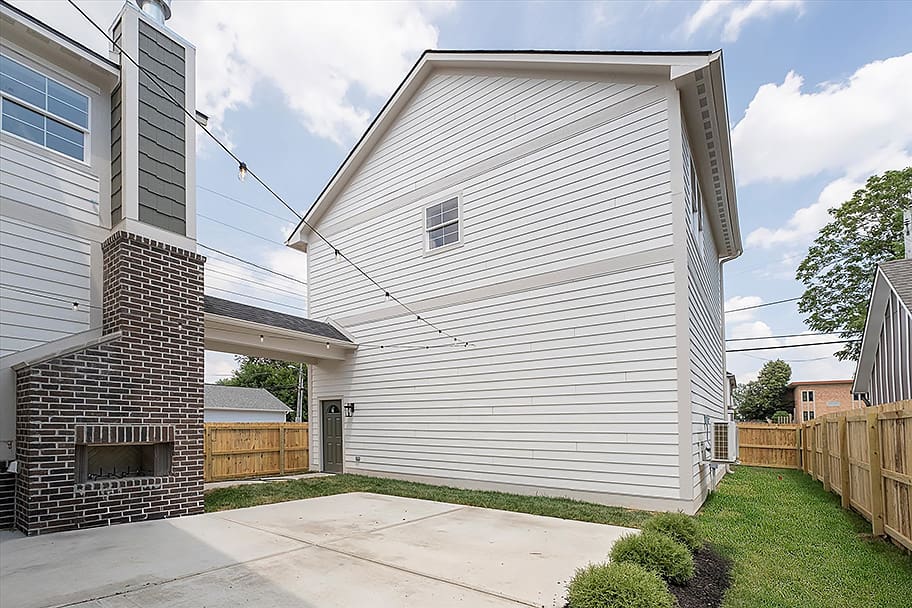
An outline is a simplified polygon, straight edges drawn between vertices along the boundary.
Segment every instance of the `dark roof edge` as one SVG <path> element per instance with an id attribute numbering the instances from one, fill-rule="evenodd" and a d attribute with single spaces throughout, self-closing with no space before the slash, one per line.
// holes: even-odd
<path id="1" fill-rule="evenodd" d="M 119 65 L 83 44 L 47 24 L 28 13 L 4 0 L 0 0 L 0 6 L 8 9 L 20 17 L 34 25 L 47 31 L 60 38 L 84 52 L 91 55 L 100 61 L 115 69 L 120 69 Z"/>
<path id="2" fill-rule="evenodd" d="M 611 50 L 573 50 L 563 49 L 559 50 L 537 49 L 468 49 L 464 50 L 456 49 L 426 49 L 421 55 L 432 53 L 441 54 L 540 54 L 563 55 L 622 56 L 629 55 L 652 56 L 708 56 L 717 51 L 651 51 L 635 50 L 631 51 Z"/>

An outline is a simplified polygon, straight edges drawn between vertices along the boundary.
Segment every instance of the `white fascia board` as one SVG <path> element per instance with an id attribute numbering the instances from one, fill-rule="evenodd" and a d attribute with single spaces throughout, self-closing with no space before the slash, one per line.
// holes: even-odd
<path id="1" fill-rule="evenodd" d="M 524 51 L 512 52 L 462 52 L 426 51 L 417 62 L 368 128 L 286 241 L 287 246 L 306 252 L 308 242 L 313 236 L 312 226 L 316 226 L 328 206 L 349 180 L 407 103 L 433 70 L 443 68 L 558 71 L 563 73 L 582 72 L 611 69 L 617 71 L 639 72 L 651 69 L 668 79 L 673 68 L 679 73 L 686 73 L 706 66 L 712 54 L 700 53 L 689 54 L 609 53 Z"/>
<path id="2" fill-rule="evenodd" d="M 209 313 L 205 313 L 204 317 L 207 324 L 223 327 L 227 329 L 236 328 L 249 329 L 251 332 L 317 342 L 322 345 L 326 343 L 350 350 L 358 349 L 358 344 L 337 339 L 280 327 Z"/>
<path id="3" fill-rule="evenodd" d="M 885 320 L 884 316 L 891 288 L 884 274 L 878 269 L 875 274 L 875 279 L 872 289 L 862 340 L 862 345 L 853 383 L 852 391 L 858 393 L 867 393 L 870 389 L 870 376 L 879 342 L 881 330 Z"/>
<path id="4" fill-rule="evenodd" d="M 5 27 L 13 26 L 21 28 L 50 47 L 60 49 L 73 57 L 91 65 L 95 69 L 116 80 L 119 76 L 119 67 L 113 62 L 98 55 L 22 11 L 27 15 L 26 19 L 14 9 L 5 5 L 0 5 L 0 20 L 6 23 Z M 9 34 L 5 31 L 4 38 Z"/>

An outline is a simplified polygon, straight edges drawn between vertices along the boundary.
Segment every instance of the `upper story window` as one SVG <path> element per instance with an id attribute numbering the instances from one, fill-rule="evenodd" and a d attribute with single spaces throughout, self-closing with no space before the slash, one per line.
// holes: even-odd
<path id="1" fill-rule="evenodd" d="M 0 56 L 0 129 L 80 161 L 85 161 L 86 151 L 86 140 L 89 130 L 89 98 L 82 94 L 4 55 Z"/>
<path id="2" fill-rule="evenodd" d="M 814 402 L 814 390 L 805 390 L 801 392 L 801 398 L 802 402 Z"/>
<path id="3" fill-rule="evenodd" d="M 426 249 L 429 251 L 450 245 L 461 243 L 461 223 L 459 197 L 454 197 L 442 202 L 429 205 L 425 209 L 425 236 Z"/>

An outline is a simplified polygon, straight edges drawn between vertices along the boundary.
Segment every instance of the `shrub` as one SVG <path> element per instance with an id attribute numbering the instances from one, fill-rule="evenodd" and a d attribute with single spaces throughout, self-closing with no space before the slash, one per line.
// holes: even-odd
<path id="1" fill-rule="evenodd" d="M 661 576 L 671 583 L 681 585 L 689 581 L 694 576 L 694 567 L 693 558 L 687 547 L 665 534 L 652 530 L 645 531 L 624 536 L 615 543 L 610 554 L 611 560 L 615 562 L 625 562 L 637 564 Z"/>
<path id="2" fill-rule="evenodd" d="M 691 552 L 699 549 L 704 543 L 695 519 L 682 513 L 662 513 L 653 517 L 644 524 L 644 529 L 656 531 L 667 535 L 686 546 Z"/>
<path id="3" fill-rule="evenodd" d="M 664 582 L 655 574 L 635 564 L 628 563 L 593 564 L 578 570 L 568 586 L 568 608 L 673 608 L 675 603 Z"/>

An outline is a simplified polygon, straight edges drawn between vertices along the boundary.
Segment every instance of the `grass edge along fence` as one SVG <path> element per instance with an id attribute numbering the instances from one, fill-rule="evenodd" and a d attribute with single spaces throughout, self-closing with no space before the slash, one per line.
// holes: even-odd
<path id="1" fill-rule="evenodd" d="M 843 508 L 855 510 L 872 523 L 872 533 L 877 536 L 887 535 L 912 552 L 912 401 L 901 401 L 880 406 L 827 415 L 799 424 L 739 423 L 740 461 L 744 465 L 800 469 L 822 483 L 825 489 L 840 496 Z"/>
<path id="2" fill-rule="evenodd" d="M 306 472 L 309 468 L 309 423 L 204 423 L 204 478 L 206 482 Z"/>

